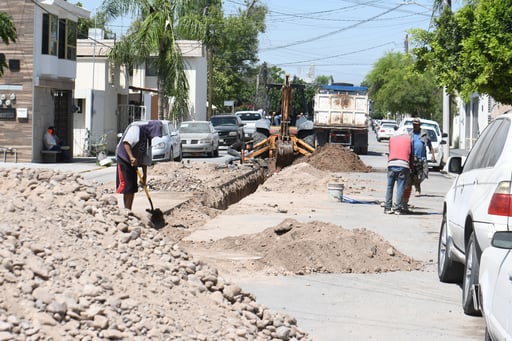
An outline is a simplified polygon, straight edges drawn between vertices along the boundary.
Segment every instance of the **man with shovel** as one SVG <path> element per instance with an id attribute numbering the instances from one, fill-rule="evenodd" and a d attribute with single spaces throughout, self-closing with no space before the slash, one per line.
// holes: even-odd
<path id="1" fill-rule="evenodd" d="M 147 166 L 151 165 L 152 160 L 151 147 L 151 141 L 153 137 L 162 137 L 162 122 L 155 120 L 135 122 L 128 126 L 123 135 L 117 147 L 117 170 L 116 177 L 117 193 L 122 193 L 123 197 L 124 207 L 131 210 L 135 194 L 138 190 L 138 166 L 142 167 L 143 173 L 141 181 L 145 187 L 147 176 Z"/>

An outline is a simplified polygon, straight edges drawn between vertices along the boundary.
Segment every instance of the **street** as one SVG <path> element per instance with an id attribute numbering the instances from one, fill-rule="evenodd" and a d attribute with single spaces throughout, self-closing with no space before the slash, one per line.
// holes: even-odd
<path id="1" fill-rule="evenodd" d="M 453 180 L 449 175 L 431 171 L 429 178 L 424 183 L 422 197 L 411 197 L 412 210 L 417 214 L 404 216 L 384 215 L 380 205 L 366 205 L 329 201 L 325 189 L 321 189 L 304 203 L 297 198 L 291 198 L 289 193 L 272 200 L 293 201 L 294 207 L 299 209 L 304 204 L 303 213 L 292 217 L 298 220 L 317 220 L 334 223 L 346 229 L 365 228 L 379 234 L 401 252 L 426 264 L 421 271 L 359 274 L 325 274 L 294 276 L 277 276 L 257 274 L 227 278 L 256 296 L 258 302 L 277 312 L 283 312 L 296 317 L 300 328 L 308 333 L 315 340 L 431 340 L 482 340 L 484 336 L 483 318 L 463 315 L 461 304 L 461 289 L 458 285 L 441 283 L 437 277 L 437 249 L 438 235 L 441 219 L 442 199 Z M 269 204 L 268 199 L 257 193 L 243 199 L 242 203 L 249 202 L 254 211 L 253 215 L 236 215 L 236 204 L 221 213 L 208 223 L 196 238 L 220 238 L 228 234 L 240 234 L 275 225 L 286 217 L 281 213 L 257 217 L 258 208 Z M 369 173 L 343 173 L 342 177 L 359 192 L 352 198 L 367 200 L 383 200 L 385 195 L 387 142 L 377 142 L 374 133 L 369 131 L 370 143 L 368 155 L 362 155 L 361 159 L 377 171 Z M 67 171 L 79 172 L 86 179 L 115 185 L 115 167 L 99 167 L 89 160 L 68 164 L 1 164 L 6 167 L 52 167 Z M 183 162 L 215 162 L 224 163 L 227 157 L 223 149 L 219 158 L 186 157 Z M 315 202 L 315 212 L 310 209 L 311 202 Z M 220 234 L 216 226 L 224 227 Z"/>
<path id="2" fill-rule="evenodd" d="M 235 275 L 230 279 L 240 284 L 243 289 L 255 294 L 258 301 L 275 311 L 285 312 L 297 318 L 299 326 L 315 340 L 433 340 L 482 340 L 484 336 L 483 318 L 463 315 L 461 304 L 461 289 L 458 285 L 439 282 L 437 275 L 437 247 L 443 197 L 453 180 L 452 176 L 432 171 L 423 186 L 424 194 L 420 197 L 412 197 L 410 202 L 416 214 L 404 216 L 384 215 L 380 205 L 364 205 L 326 202 L 324 192 L 303 202 L 297 198 L 284 195 L 282 199 L 272 197 L 273 202 L 293 201 L 294 208 L 304 206 L 302 215 L 293 215 L 294 219 L 306 221 L 313 219 L 337 224 L 345 228 L 366 228 L 379 234 L 402 252 L 426 264 L 422 271 L 361 274 L 330 274 L 295 276 Z M 387 142 L 377 142 L 371 131 L 369 154 L 360 156 L 363 161 L 378 171 L 371 173 L 343 173 L 342 177 L 352 182 L 354 187 L 362 188 L 355 199 L 383 200 L 385 195 Z M 269 215 L 262 217 L 237 215 L 236 204 L 206 224 L 205 229 L 190 238 L 205 240 L 256 231 L 264 226 L 273 226 L 283 219 L 283 214 Z M 268 198 L 256 193 L 241 201 L 254 207 L 254 212 L 268 204 Z M 315 212 L 311 213 L 307 206 L 310 201 L 315 201 Z"/>

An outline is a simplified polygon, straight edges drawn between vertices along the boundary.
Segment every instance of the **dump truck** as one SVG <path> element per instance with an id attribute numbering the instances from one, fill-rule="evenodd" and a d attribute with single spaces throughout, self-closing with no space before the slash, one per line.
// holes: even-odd
<path id="1" fill-rule="evenodd" d="M 313 107 L 314 111 L 314 122 L 315 142 L 316 146 L 322 146 L 326 144 L 340 144 L 348 147 L 358 154 L 367 154 L 368 150 L 368 120 L 370 112 L 370 104 L 367 87 L 344 84 L 340 85 L 334 84 L 332 85 L 321 85 L 315 95 Z"/>

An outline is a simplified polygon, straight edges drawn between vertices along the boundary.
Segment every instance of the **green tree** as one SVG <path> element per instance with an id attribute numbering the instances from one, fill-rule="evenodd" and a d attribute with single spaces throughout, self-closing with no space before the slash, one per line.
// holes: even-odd
<path id="1" fill-rule="evenodd" d="M 442 90 L 436 85 L 433 74 L 430 72 L 419 73 L 414 68 L 415 64 L 412 56 L 398 52 L 390 52 L 376 62 L 374 67 L 366 77 L 363 85 L 368 86 L 369 90 L 369 95 L 373 102 L 373 110 L 375 117 L 383 117 L 389 112 L 396 114 L 408 114 L 434 120 L 441 121 L 442 117 Z"/>
<path id="2" fill-rule="evenodd" d="M 110 58 L 118 64 L 131 66 L 146 63 L 154 63 L 157 70 L 158 82 L 159 106 L 158 115 L 159 119 L 172 119 L 181 120 L 188 112 L 188 95 L 189 85 L 186 77 L 183 59 L 176 42 L 179 38 L 176 32 L 189 32 L 191 36 L 204 36 L 203 26 L 192 18 L 180 17 L 191 0 L 104 0 L 102 8 L 107 20 L 126 15 L 131 15 L 136 19 L 127 34 L 120 42 L 116 43 L 110 54 Z M 172 107 L 169 111 L 167 98 L 174 98 Z"/>
<path id="3" fill-rule="evenodd" d="M 256 105 L 258 95 L 264 93 L 264 81 L 262 75 L 262 65 L 258 65 L 258 34 L 265 31 L 265 19 L 267 8 L 258 4 L 256 0 L 245 4 L 246 8 L 240 8 L 237 15 L 231 15 L 222 19 L 215 23 L 214 28 L 216 38 L 213 45 L 214 51 L 214 103 L 218 106 L 222 106 L 223 101 L 227 99 L 234 100 L 239 109 L 251 107 Z"/>
<path id="4" fill-rule="evenodd" d="M 105 13 L 98 10 L 94 17 L 90 18 L 78 18 L 77 29 L 78 27 L 77 38 L 80 39 L 87 39 L 89 36 L 89 29 L 94 28 L 98 28 L 103 30 L 105 35 L 105 39 L 114 39 L 115 35 L 107 26 L 107 18 Z M 75 6 L 82 7 L 82 5 L 79 1 Z"/>
<path id="5" fill-rule="evenodd" d="M 436 75 L 437 81 L 448 89 L 451 94 L 457 93 L 467 100 L 475 92 L 488 94 L 502 103 L 512 104 L 512 43 L 512 1 L 482 0 L 469 2 L 454 14 L 447 7 L 435 22 L 435 30 L 427 34 L 422 34 L 418 46 L 412 51 L 418 58 L 418 68 L 432 70 Z"/>
<path id="6" fill-rule="evenodd" d="M 11 42 L 16 42 L 17 35 L 15 26 L 13 20 L 11 16 L 4 12 L 0 12 L 0 37 L 7 46 Z M 5 56 L 4 54 L 0 53 L 0 76 L 4 75 L 4 68 L 8 67 Z"/>

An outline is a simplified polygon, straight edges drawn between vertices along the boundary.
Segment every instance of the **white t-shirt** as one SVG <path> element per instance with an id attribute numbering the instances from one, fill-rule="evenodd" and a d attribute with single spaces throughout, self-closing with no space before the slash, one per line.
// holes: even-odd
<path id="1" fill-rule="evenodd" d="M 128 129 L 122 141 L 122 142 L 126 142 L 129 143 L 132 148 L 139 142 L 140 133 L 140 129 L 138 125 L 133 125 L 128 128 Z M 152 153 L 151 146 L 148 144 L 145 155 L 143 155 L 142 165 L 150 166 L 152 162 Z"/>

